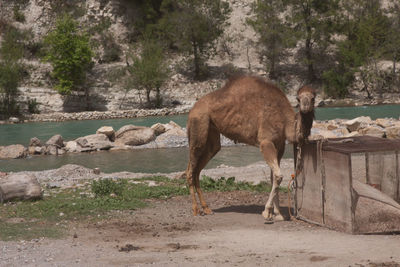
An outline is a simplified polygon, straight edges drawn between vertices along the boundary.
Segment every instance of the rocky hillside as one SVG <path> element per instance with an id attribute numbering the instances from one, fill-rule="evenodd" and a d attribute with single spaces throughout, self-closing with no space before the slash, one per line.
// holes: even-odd
<path id="1" fill-rule="evenodd" d="M 63 3 L 65 1 L 31 0 L 0 1 L 0 17 L 12 22 L 15 27 L 30 32 L 29 48 L 29 54 L 25 57 L 26 75 L 20 88 L 19 102 L 21 107 L 26 110 L 28 100 L 36 100 L 40 113 L 83 111 L 86 106 L 85 98 L 77 94 L 67 97 L 60 96 L 53 88 L 53 82 L 50 76 L 51 66 L 42 62 L 36 53 L 41 44 L 42 38 L 51 30 L 62 6 L 62 11 L 68 11 L 78 18 L 80 25 L 93 31 L 93 38 L 95 45 L 95 64 L 89 75 L 87 84 L 90 94 L 90 108 L 99 111 L 110 111 L 140 108 L 144 97 L 139 95 L 134 89 L 127 92 L 123 82 L 127 74 L 125 70 L 125 57 L 132 39 L 132 34 L 138 10 L 129 0 L 94 0 L 82 1 L 74 0 Z M 217 55 L 207 62 L 212 72 L 206 81 L 194 81 L 189 75 L 185 75 L 176 70 L 181 67 L 179 55 L 172 54 L 168 55 L 169 63 L 173 70 L 171 77 L 162 89 L 162 95 L 165 105 L 171 107 L 179 105 L 189 107 L 201 96 L 220 87 L 231 73 L 238 70 L 267 76 L 259 61 L 254 43 L 256 39 L 255 33 L 245 22 L 250 12 L 250 5 L 253 0 L 245 0 L 241 1 L 229 0 L 232 10 L 229 21 L 230 25 L 219 42 Z M 288 74 L 285 78 L 285 88 L 289 94 L 290 101 L 295 102 L 294 92 L 302 83 L 294 74 Z M 116 60 L 106 60 L 110 52 L 110 47 L 119 51 Z M 361 99 L 366 99 L 362 93 L 352 95 Z M 392 95 L 384 96 L 390 102 L 394 101 Z M 25 18 L 16 21 L 16 14 Z M 346 105 L 354 100 L 347 100 Z M 318 100 L 322 101 L 321 94 Z"/>

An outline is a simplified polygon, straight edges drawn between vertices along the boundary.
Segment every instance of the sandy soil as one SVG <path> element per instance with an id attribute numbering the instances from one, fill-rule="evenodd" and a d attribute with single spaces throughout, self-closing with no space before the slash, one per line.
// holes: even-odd
<path id="1" fill-rule="evenodd" d="M 59 240 L 43 239 L 15 242 L 0 242 L 0 266 L 145 266 L 149 265 L 156 266 L 395 266 L 400 267 L 400 235 L 351 235 L 330 230 L 296 220 L 265 224 L 261 214 L 269 195 L 242 191 L 225 193 L 207 193 L 206 197 L 215 215 L 192 217 L 190 207 L 190 200 L 188 196 L 181 196 L 166 200 L 151 201 L 150 207 L 132 212 L 114 212 L 111 220 L 106 220 L 95 223 L 90 222 L 77 224 L 72 223 L 67 237 Z M 259 170 L 265 180 L 265 170 L 261 170 L 255 165 L 236 169 L 236 175 L 244 178 L 247 169 Z M 287 217 L 287 195 L 281 194 L 282 210 Z M 218 175 L 225 168 L 218 168 L 207 172 Z M 226 168 L 234 175 L 235 169 Z"/>

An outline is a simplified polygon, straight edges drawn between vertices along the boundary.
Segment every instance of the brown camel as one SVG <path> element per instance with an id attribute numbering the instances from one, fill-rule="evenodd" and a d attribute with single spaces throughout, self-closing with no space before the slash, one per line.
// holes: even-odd
<path id="1" fill-rule="evenodd" d="M 192 209 L 195 216 L 201 212 L 198 208 L 195 193 L 197 192 L 204 214 L 212 214 L 212 210 L 207 206 L 200 188 L 199 177 L 201 171 L 209 161 L 220 149 L 220 133 L 234 141 L 259 147 L 264 159 L 271 169 L 272 190 L 262 214 L 267 220 L 284 220 L 279 211 L 279 203 L 278 190 L 282 177 L 279 165 L 284 152 L 285 140 L 295 144 L 302 143 L 309 136 L 314 117 L 314 105 L 315 91 L 306 85 L 297 91 L 297 98 L 299 102 L 299 113 L 294 111 L 285 95 L 280 89 L 261 78 L 252 76 L 239 76 L 228 81 L 224 87 L 202 97 L 194 106 L 188 115 L 187 129 L 190 153 L 188 166 L 185 173 L 192 199 Z"/>

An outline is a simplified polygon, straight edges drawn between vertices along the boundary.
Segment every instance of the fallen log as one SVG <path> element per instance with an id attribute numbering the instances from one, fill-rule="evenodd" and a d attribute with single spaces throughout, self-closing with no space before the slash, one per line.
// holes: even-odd
<path id="1" fill-rule="evenodd" d="M 40 185 L 36 177 L 32 175 L 24 174 L 11 174 L 6 176 L 0 177 L 0 202 L 2 203 L 6 201 L 17 199 L 27 200 L 28 199 L 40 199 L 42 196 L 42 190 Z"/>

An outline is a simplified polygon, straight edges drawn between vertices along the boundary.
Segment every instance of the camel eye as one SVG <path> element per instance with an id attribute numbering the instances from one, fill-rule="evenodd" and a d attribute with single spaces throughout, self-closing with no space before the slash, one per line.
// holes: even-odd
<path id="1" fill-rule="evenodd" d="M 300 101 L 299 97 L 296 97 L 297 101 L 300 102 Z"/>

